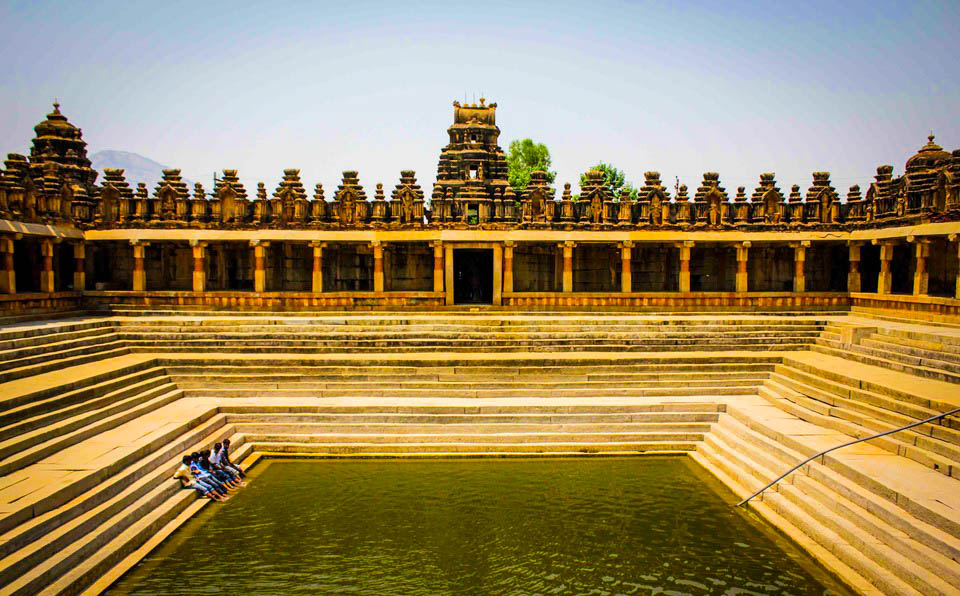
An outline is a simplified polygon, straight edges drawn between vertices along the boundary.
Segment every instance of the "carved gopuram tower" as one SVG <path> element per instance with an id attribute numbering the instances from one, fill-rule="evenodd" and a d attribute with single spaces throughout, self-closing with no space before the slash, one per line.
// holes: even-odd
<path id="1" fill-rule="evenodd" d="M 462 105 L 454 100 L 454 122 L 448 130 L 449 144 L 442 150 L 439 161 L 437 179 L 432 194 L 432 220 L 443 222 L 457 222 L 467 225 L 475 225 L 496 220 L 494 215 L 503 213 L 502 209 L 495 209 L 496 202 L 502 202 L 508 186 L 506 157 L 498 142 L 500 130 L 496 125 L 496 103 L 486 104 L 482 97 L 479 104 Z"/>

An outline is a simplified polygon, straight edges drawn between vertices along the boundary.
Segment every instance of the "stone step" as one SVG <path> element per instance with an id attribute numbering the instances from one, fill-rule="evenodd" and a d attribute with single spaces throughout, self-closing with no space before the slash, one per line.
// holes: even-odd
<path id="1" fill-rule="evenodd" d="M 822 466 L 810 463 L 805 474 L 799 472 L 774 489 L 805 509 L 807 513 L 846 539 L 852 544 L 873 546 L 867 550 L 875 559 L 888 561 L 897 567 L 897 575 L 908 580 L 913 586 L 927 582 L 924 593 L 940 593 L 944 585 L 934 580 L 918 580 L 910 577 L 919 571 L 923 578 L 929 577 L 931 569 L 935 576 L 960 580 L 960 564 L 949 556 L 924 543 L 932 529 L 926 524 L 906 514 L 899 515 L 901 521 L 912 521 L 918 530 L 909 535 L 898 527 L 885 521 L 886 516 L 874 515 L 883 502 L 850 482 L 842 479 Z M 767 465 L 765 474 L 774 474 L 760 479 L 764 484 L 803 459 L 801 455 L 779 445 L 728 416 L 716 428 L 716 435 L 729 445 L 737 445 L 737 451 L 754 462 L 759 453 L 772 455 L 780 461 Z M 822 472 L 819 476 L 832 475 L 831 486 L 839 488 L 839 492 L 811 476 L 814 469 Z M 876 540 L 897 552 L 913 552 L 914 557 L 891 557 L 890 551 L 876 546 Z M 852 492 L 859 496 L 854 501 L 845 497 Z M 801 491 L 804 496 L 788 493 L 795 490 Z M 922 562 L 922 572 L 917 562 Z M 955 539 L 950 541 L 960 545 Z"/>
<path id="2" fill-rule="evenodd" d="M 177 482 L 168 475 L 152 490 L 100 525 L 96 533 L 79 538 L 54 554 L 17 580 L 11 587 L 18 593 L 57 594 L 76 593 L 95 582 L 129 554 L 146 542 L 190 505 L 197 502 L 197 496 L 194 490 L 182 490 Z M 179 462 L 174 462 L 173 470 Z"/>
<path id="3" fill-rule="evenodd" d="M 350 346 L 336 345 L 324 346 L 298 345 L 294 342 L 276 345 L 240 344 L 221 345 L 214 343 L 196 345 L 168 344 L 150 345 L 127 341 L 128 351 L 132 353 L 146 353 L 159 352 L 187 353 L 199 351 L 216 351 L 222 353 L 256 353 L 333 354 L 348 352 L 378 354 L 385 352 L 401 354 L 413 354 L 419 352 L 442 352 L 446 351 L 462 353 L 477 352 L 476 346 L 465 344 L 456 349 L 452 346 L 433 345 L 429 346 Z M 807 341 L 792 343 L 785 338 L 783 342 L 745 343 L 711 343 L 699 345 L 652 344 L 648 342 L 631 345 L 611 343 L 605 344 L 570 346 L 546 345 L 518 345 L 514 343 L 497 347 L 495 352 L 646 352 L 661 351 L 665 352 L 740 351 L 799 351 L 813 345 Z"/>
<path id="4" fill-rule="evenodd" d="M 677 382 L 703 382 L 708 378 L 715 384 L 719 382 L 723 384 L 735 381 L 760 382 L 770 376 L 766 370 L 738 372 L 648 372 L 592 373 L 588 370 L 570 369 L 569 373 L 532 374 L 544 369 L 531 369 L 527 374 L 459 373 L 453 368 L 440 372 L 426 373 L 412 367 L 406 370 L 404 374 L 377 374 L 371 370 L 369 374 L 337 374 L 325 371 L 321 374 L 312 374 L 308 371 L 289 373 L 264 371 L 258 374 L 248 374 L 237 372 L 208 371 L 195 370 L 184 372 L 167 367 L 167 371 L 178 383 L 185 387 L 190 384 L 215 382 L 223 384 L 310 382 L 356 383 L 371 382 L 385 383 L 404 382 L 449 382 L 453 379 L 469 379 L 457 382 L 496 383 L 575 383 L 590 382 L 602 383 L 660 381 Z"/>
<path id="5" fill-rule="evenodd" d="M 41 368 L 36 366 L 52 362 L 56 364 L 63 362 L 80 362 L 86 356 L 96 356 L 101 353 L 126 347 L 126 342 L 122 341 L 115 337 L 108 337 L 107 341 L 99 342 L 89 345 L 81 345 L 73 346 L 69 344 L 53 351 L 15 358 L 0 363 L 0 371 L 7 371 L 2 374 L 11 378 L 20 378 L 14 375 L 17 370 L 32 368 Z"/>
<path id="6" fill-rule="evenodd" d="M 828 408 L 824 410 L 817 402 L 789 388 L 772 381 L 767 386 L 760 388 L 759 395 L 775 406 L 805 421 L 846 434 L 853 439 L 866 437 L 897 428 L 898 426 L 883 423 L 871 418 L 843 408 Z M 954 476 L 960 472 L 959 462 L 960 450 L 947 442 L 932 440 L 910 430 L 871 440 L 871 444 L 924 465 L 947 476 Z"/>
<path id="7" fill-rule="evenodd" d="M 0 370 L 11 368 L 36 361 L 43 361 L 42 357 L 51 354 L 61 354 L 80 353 L 72 350 L 83 348 L 94 348 L 101 345 L 117 341 L 121 339 L 115 332 L 98 330 L 98 334 L 44 344 L 37 346 L 21 347 L 0 351 Z"/>
<path id="8" fill-rule="evenodd" d="M 777 492 L 767 492 L 763 498 L 763 503 L 772 506 L 788 520 L 805 524 L 805 532 L 836 554 L 848 565 L 855 568 L 878 588 L 887 593 L 892 589 L 901 590 L 908 589 L 913 591 L 904 593 L 938 594 L 949 584 L 935 577 L 917 564 L 846 520 L 831 514 L 828 509 L 822 506 L 788 482 L 778 486 Z M 759 465 L 752 456 L 753 448 L 737 448 L 737 436 L 730 433 L 715 434 L 709 447 L 726 459 L 728 470 L 742 470 L 737 476 L 741 479 L 750 474 L 756 474 Z M 763 476 L 773 474 L 770 469 L 762 469 Z M 837 545 L 844 545 L 849 548 L 838 549 Z"/>
<path id="9" fill-rule="evenodd" d="M 559 338 L 544 334 L 534 334 L 527 338 L 502 333 L 492 334 L 484 338 L 473 338 L 459 334 L 444 337 L 425 334 L 377 338 L 340 338 L 327 334 L 300 334 L 286 333 L 245 335 L 226 333 L 192 334 L 180 334 L 166 333 L 145 337 L 141 334 L 119 334 L 132 345 L 159 345 L 174 344 L 188 346 L 221 345 L 227 344 L 288 345 L 300 343 L 313 346 L 390 347 L 419 346 L 455 346 L 466 345 L 480 347 L 507 345 L 513 343 L 536 345 L 554 344 L 559 346 L 574 345 L 588 345 L 610 343 L 628 345 L 643 343 L 671 345 L 697 345 L 721 340 L 724 344 L 793 343 L 816 338 L 817 333 L 803 334 L 797 333 L 770 335 L 743 335 L 734 333 L 708 334 L 692 334 L 686 338 L 667 334 L 605 334 L 596 338 L 573 335 L 567 338 Z"/>
<path id="10" fill-rule="evenodd" d="M 776 371 L 770 375 L 771 379 L 832 406 L 844 405 L 882 421 L 901 426 L 940 414 L 941 410 L 905 402 L 892 397 L 840 383 L 828 381 L 802 370 L 784 364 L 778 366 Z M 960 428 L 960 420 L 944 419 L 942 426 Z M 941 425 L 935 422 L 931 427 Z M 931 434 L 927 429 L 926 434 Z"/>
<path id="11" fill-rule="evenodd" d="M 896 429 L 930 416 L 919 417 L 903 415 L 852 399 L 828 395 L 824 396 L 823 392 L 795 380 L 774 375 L 765 385 L 770 388 L 775 384 L 786 389 L 784 396 L 796 402 L 791 396 L 797 394 L 804 398 L 803 406 L 825 416 L 834 416 L 865 427 L 870 432 L 857 432 L 855 436 L 860 437 Z M 943 419 L 902 431 L 892 436 L 891 439 L 922 449 L 928 450 L 960 463 L 960 431 L 960 416 Z"/>
<path id="12" fill-rule="evenodd" d="M 882 377 L 874 377 L 874 371 L 867 369 L 864 374 L 854 376 L 845 373 L 857 371 L 857 367 L 849 365 L 849 361 L 844 359 L 844 354 L 835 354 L 821 351 L 815 346 L 811 350 L 830 356 L 832 361 L 829 365 L 815 365 L 798 358 L 787 356 L 783 358 L 782 363 L 796 369 L 807 373 L 821 380 L 816 383 L 809 383 L 822 388 L 830 388 L 822 382 L 830 382 L 844 386 L 843 391 L 853 393 L 861 390 L 867 392 L 892 398 L 898 401 L 915 406 L 940 412 L 949 410 L 954 407 L 951 402 L 928 398 L 916 392 L 898 389 L 885 382 Z M 870 378 L 878 378 L 879 382 L 874 382 Z"/>
<path id="13" fill-rule="evenodd" d="M 117 332 L 114 325 L 104 322 L 93 325 L 81 325 L 65 327 L 49 328 L 47 333 L 38 333 L 4 340 L 0 340 L 0 350 L 10 350 L 16 348 L 41 347 L 60 342 L 84 339 Z"/>
<path id="14" fill-rule="evenodd" d="M 112 328 L 116 323 L 107 318 L 99 317 L 46 320 L 30 323 L 6 324 L 0 323 L 0 347 L 10 347 L 13 342 L 28 342 L 34 338 L 45 341 L 56 338 L 56 334 L 63 334 L 76 333 L 98 329 Z"/>
<path id="15" fill-rule="evenodd" d="M 934 528 L 942 534 L 950 536 L 960 548 L 960 521 L 955 511 L 938 501 L 929 499 L 916 500 L 872 477 L 870 472 L 848 463 L 844 457 L 844 450 L 839 450 L 817 460 L 818 465 L 805 467 L 807 475 L 814 475 L 821 470 L 829 470 L 834 478 L 841 478 L 869 493 L 876 499 L 898 510 L 906 520 L 911 516 Z M 796 463 L 823 450 L 821 444 L 814 447 L 807 443 L 803 434 L 787 435 L 763 421 L 752 417 L 735 406 L 728 406 L 727 412 L 739 423 L 768 441 L 779 444 L 782 448 L 795 452 L 795 459 L 776 474 L 783 473 Z M 953 494 L 956 490 L 956 479 L 930 471 L 925 481 L 929 485 L 922 494 Z M 924 470 L 921 464 L 905 459 L 898 466 L 915 466 Z M 810 435 L 823 434 L 823 429 L 810 423 Z M 773 475 L 767 481 L 775 479 Z"/>
<path id="16" fill-rule="evenodd" d="M 135 378 L 118 389 L 71 405 L 67 403 L 61 407 L 30 417 L 0 428 L 0 445 L 12 440 L 22 440 L 35 433 L 52 432 L 64 432 L 85 415 L 91 420 L 97 419 L 91 412 L 112 406 L 131 397 L 142 397 L 150 394 L 175 388 L 168 377 L 159 373 L 161 369 L 152 369 L 155 374 L 141 375 L 142 380 Z M 0 460 L 8 454 L 0 447 Z"/>
<path id="17" fill-rule="evenodd" d="M 613 431 L 630 430 L 653 430 L 667 426 L 683 431 L 706 432 L 718 417 L 717 413 L 699 412 L 604 414 L 594 412 L 582 414 L 329 414 L 290 414 L 286 415 L 264 414 L 227 415 L 227 422 L 247 433 L 258 432 L 297 432 L 302 429 L 317 433 L 336 432 L 423 432 L 449 429 L 456 431 L 474 429 L 495 431 L 500 428 L 510 432 L 525 432 L 554 428 L 563 432 L 583 430 L 588 432 L 604 429 Z"/>
<path id="18" fill-rule="evenodd" d="M 277 374 L 279 369 L 285 373 L 307 379 L 330 377 L 399 377 L 403 378 L 444 377 L 459 375 L 510 377 L 566 378 L 570 376 L 615 380 L 619 376 L 650 375 L 665 378 L 701 378 L 705 375 L 719 375 L 718 378 L 737 378 L 731 376 L 739 374 L 751 375 L 773 371 L 781 358 L 751 355 L 749 361 L 712 363 L 699 361 L 689 364 L 682 360 L 666 360 L 659 358 L 646 362 L 625 361 L 621 364 L 612 364 L 608 361 L 568 362 L 553 360 L 538 360 L 529 365 L 513 364 L 499 360 L 472 365 L 464 361 L 449 360 L 428 362 L 417 361 L 407 364 L 375 359 L 356 365 L 338 364 L 323 360 L 311 365 L 292 359 L 283 363 L 260 365 L 259 360 L 240 365 L 230 364 L 228 360 L 209 361 L 203 360 L 201 364 L 194 364 L 199 359 L 193 358 L 188 361 L 162 361 L 168 375 L 177 377 L 209 375 L 213 369 L 221 377 L 267 376 Z M 759 357 L 765 361 L 751 362 Z"/>
<path id="19" fill-rule="evenodd" d="M 841 537 L 823 526 L 800 509 L 774 492 L 751 505 L 764 513 L 764 517 L 771 520 L 783 531 L 798 541 L 809 552 L 814 552 L 818 560 L 859 593 L 880 596 L 886 594 L 898 594 L 916 596 L 920 594 L 879 564 L 865 557 L 851 560 L 857 551 L 855 547 L 846 543 Z M 723 451 L 719 451 L 703 442 L 692 456 L 706 468 L 725 482 L 740 497 L 747 497 L 753 491 L 739 483 L 745 479 L 753 479 L 750 475 L 728 457 L 732 450 L 729 446 Z"/>
<path id="20" fill-rule="evenodd" d="M 694 451 L 697 442 L 669 441 L 618 442 L 589 443 L 571 442 L 509 443 L 505 442 L 489 443 L 460 443 L 440 442 L 389 444 L 364 442 L 344 443 L 305 443 L 288 441 L 286 437 L 284 441 L 272 442 L 251 441 L 257 451 L 267 454 L 288 455 L 349 455 L 384 456 L 415 454 L 428 455 L 433 457 L 493 454 L 534 455 L 541 454 L 572 455 L 602 453 L 613 454 L 626 454 L 656 452 L 661 453 L 672 453 Z"/>
<path id="21" fill-rule="evenodd" d="M 95 468 L 78 470 L 69 483 L 62 485 L 55 485 L 30 493 L 27 498 L 19 499 L 11 510 L 0 512 L 0 532 L 5 532 L 33 518 L 57 509 L 100 485 L 110 485 L 113 477 L 123 474 L 126 469 L 137 462 L 145 459 L 156 453 L 176 448 L 184 436 L 189 436 L 194 427 L 204 427 L 202 437 L 225 425 L 224 417 L 210 410 L 200 416 L 157 429 L 144 435 L 142 429 L 137 429 L 139 436 L 130 443 L 136 447 L 106 454 Z M 28 479 L 28 470 L 14 472 L 9 477 L 11 482 L 17 482 L 20 475 Z M 123 424 L 109 432 L 125 432 Z M 174 449 L 175 453 L 166 455 L 166 460 L 178 453 L 180 449 Z M 91 501 L 90 506 L 96 505 L 96 501 Z M 136 424 L 135 420 L 126 424 Z M 34 465 L 42 465 L 42 461 Z"/>
<path id="22" fill-rule="evenodd" d="M 56 420 L 59 413 L 66 416 L 77 412 L 82 406 L 75 411 L 68 408 L 82 404 L 88 404 L 96 408 L 101 403 L 94 400 L 116 392 L 122 392 L 137 384 L 164 376 L 164 369 L 160 367 L 151 367 L 147 364 L 140 364 L 133 366 L 128 366 L 87 378 L 81 383 L 71 383 L 47 387 L 42 390 L 14 397 L 0 402 L 2 409 L 0 416 L 0 438 L 9 438 L 14 433 L 37 427 L 40 422 Z M 17 425 L 15 429 L 6 430 L 10 425 Z M 37 419 L 35 423 L 28 422 Z"/>
<path id="23" fill-rule="evenodd" d="M 230 449 L 238 456 L 251 448 L 241 435 L 236 435 L 232 428 L 214 424 L 203 424 L 182 436 L 177 441 L 152 455 L 142 459 L 100 485 L 52 511 L 32 519 L 0 536 L 0 583 L 4 583 L 23 573 L 66 545 L 94 531 L 113 516 L 127 508 L 130 504 L 157 488 L 173 487 L 179 490 L 179 482 L 171 477 L 179 466 L 182 454 L 204 448 L 227 437 L 234 443 Z"/>
<path id="24" fill-rule="evenodd" d="M 821 546 L 799 528 L 761 501 L 754 501 L 751 506 L 761 513 L 765 519 L 791 538 L 817 559 L 819 563 L 843 581 L 854 593 L 875 596 L 883 596 L 865 577 L 844 563 L 828 549 Z M 717 453 L 701 442 L 698 451 L 688 454 L 691 458 L 716 477 L 736 494 L 739 499 L 749 495 L 751 491 L 745 488 L 732 476 L 727 472 L 728 466 L 723 455 Z"/>
<path id="25" fill-rule="evenodd" d="M 462 371 L 476 371 L 502 369 L 523 369 L 546 368 L 565 369 L 570 367 L 591 366 L 598 370 L 615 371 L 655 370 L 665 366 L 678 371 L 717 367 L 730 369 L 783 362 L 785 356 L 780 353 L 767 354 L 758 352 L 728 354 L 709 352 L 674 354 L 658 352 L 611 356 L 607 354 L 570 354 L 568 350 L 553 353 L 505 354 L 497 352 L 468 354 L 456 353 L 439 357 L 433 354 L 421 356 L 415 354 L 398 357 L 381 351 L 378 355 L 365 355 L 361 360 L 336 354 L 329 356 L 305 356 L 299 359 L 294 355 L 268 356 L 246 359 L 232 355 L 225 358 L 217 352 L 205 352 L 193 354 L 187 359 L 180 357 L 165 358 L 161 353 L 156 356 L 157 364 L 174 369 L 186 366 L 195 368 L 216 367 L 229 371 L 241 366 L 246 370 L 255 369 L 318 369 L 324 367 L 359 370 L 363 369 L 397 367 L 408 369 L 415 367 L 426 370 L 449 370 L 452 366 Z M 234 364 L 239 360 L 241 365 Z"/>
<path id="26" fill-rule="evenodd" d="M 857 532 L 854 539 L 868 544 L 867 536 L 880 541 L 895 552 L 902 554 L 911 564 L 911 568 L 921 567 L 923 576 L 926 580 L 928 593 L 953 594 L 952 590 L 943 591 L 944 586 L 960 586 L 960 567 L 956 560 L 950 558 L 917 540 L 898 528 L 887 523 L 856 503 L 845 498 L 821 483 L 807 476 L 798 476 L 792 484 L 791 489 L 800 491 L 816 501 L 811 505 L 821 511 L 828 510 L 831 515 L 824 517 L 841 521 L 848 527 L 856 528 Z M 913 586 L 921 585 L 921 582 L 910 581 Z M 914 570 L 908 568 L 906 572 L 916 574 Z M 943 578 L 938 582 L 929 578 Z"/>
<path id="27" fill-rule="evenodd" d="M 65 420 L 66 425 L 41 434 L 33 441 L 31 436 L 11 440 L 12 444 L 6 445 L 8 454 L 0 463 L 0 475 L 6 475 L 26 467 L 69 447 L 142 416 L 181 398 L 184 392 L 170 384 L 142 395 L 138 395 L 106 408 L 86 414 L 74 420 Z"/>
<path id="28" fill-rule="evenodd" d="M 904 345 L 923 348 L 927 346 L 933 346 L 933 351 L 943 351 L 955 354 L 960 354 L 960 336 L 943 333 L 934 333 L 911 329 L 903 329 L 895 327 L 880 327 L 879 332 L 888 341 L 900 343 Z"/>
<path id="29" fill-rule="evenodd" d="M 960 375 L 948 371 L 922 366 L 915 366 L 896 360 L 868 353 L 871 349 L 856 345 L 846 346 L 832 345 L 825 340 L 820 339 L 810 346 L 811 350 L 847 359 L 856 362 L 860 362 L 928 378 L 954 383 L 960 383 Z"/>
<path id="30" fill-rule="evenodd" d="M 583 388 L 542 390 L 538 389 L 400 389 L 337 389 L 323 390 L 271 389 L 251 390 L 239 388 L 183 388 L 186 397 L 228 398 L 253 397 L 266 398 L 311 398 L 382 397 L 405 398 L 523 398 L 594 397 L 685 397 L 756 395 L 757 386 L 741 387 L 714 386 L 710 387 L 688 387 L 666 386 L 654 388 L 629 388 L 595 389 L 588 386 Z"/>
<path id="31" fill-rule="evenodd" d="M 921 342 L 884 334 L 874 334 L 861 341 L 861 345 L 898 353 L 918 358 L 921 364 L 925 361 L 941 361 L 948 364 L 960 364 L 960 349 L 943 344 L 934 344 L 927 342 Z"/>
<path id="32" fill-rule="evenodd" d="M 502 428 L 480 432 L 447 432 L 447 428 L 434 428 L 433 432 L 417 433 L 403 428 L 400 432 L 321 433 L 255 432 L 244 425 L 243 431 L 249 441 L 255 444 L 288 442 L 302 444 L 354 445 L 359 443 L 387 445 L 426 444 L 431 443 L 458 444 L 462 443 L 477 444 L 526 444 L 530 443 L 543 444 L 563 443 L 568 444 L 595 444 L 641 442 L 645 443 L 662 442 L 695 442 L 703 440 L 704 432 L 659 431 L 613 432 L 546 431 L 542 432 L 510 432 Z"/>
<path id="33" fill-rule="evenodd" d="M 100 345 L 97 350 L 77 355 L 52 354 L 42 362 L 24 365 L 8 369 L 0 373 L 0 384 L 64 368 L 129 354 L 130 350 L 120 341 Z"/>
<path id="34" fill-rule="evenodd" d="M 104 309 L 97 314 L 131 318 L 154 317 L 200 317 L 261 318 L 288 319 L 302 318 L 387 319 L 414 320 L 433 318 L 455 318 L 475 320 L 504 319 L 581 319 L 585 313 L 584 309 L 526 309 L 522 310 L 491 307 L 445 307 L 441 310 L 333 310 L 291 310 L 271 311 L 263 307 L 248 309 L 186 308 L 182 305 L 167 307 L 156 306 L 140 307 L 118 305 Z M 816 310 L 753 312 L 738 310 L 723 310 L 711 311 L 706 315 L 668 309 L 660 311 L 638 311 L 634 308 L 624 308 L 620 310 L 606 310 L 586 313 L 593 319 L 649 319 L 682 320 L 723 317 L 738 318 L 751 318 L 760 320 L 823 319 L 828 317 L 849 315 L 849 310 Z"/>
<path id="35" fill-rule="evenodd" d="M 548 402 L 532 405 L 493 404 L 480 401 L 478 405 L 442 405 L 432 401 L 387 404 L 337 405 L 278 404 L 269 402 L 236 404 L 226 401 L 218 406 L 218 411 L 231 418 L 239 416 L 256 418 L 262 416 L 271 417 L 280 416 L 284 419 L 291 417 L 333 416 L 337 418 L 359 416 L 430 416 L 435 417 L 458 416 L 549 416 L 564 419 L 568 416 L 628 416 L 705 414 L 714 416 L 718 413 L 725 411 L 725 403 L 698 400 L 689 402 L 673 401 L 646 403 L 616 404 L 595 403 L 566 405 Z"/>
<path id="36" fill-rule="evenodd" d="M 867 338 L 849 348 L 868 354 L 912 365 L 942 370 L 954 373 L 960 373 L 960 364 L 955 360 L 951 359 L 950 355 L 939 352 L 921 351 L 914 348 L 907 348 L 895 343 Z"/>
<path id="37" fill-rule="evenodd" d="M 190 378 L 179 376 L 175 378 L 178 386 L 186 390 L 201 389 L 239 389 L 245 391 L 303 391 L 312 390 L 335 391 L 347 390 L 358 391 L 388 391 L 428 389 L 437 391 L 482 390 L 504 390 L 547 391 L 567 389 L 584 389 L 590 387 L 598 390 L 617 389 L 637 389 L 681 386 L 686 388 L 703 387 L 755 387 L 764 381 L 763 377 L 740 379 L 703 379 L 679 381 L 675 379 L 646 379 L 623 381 L 605 381 L 581 379 L 551 380 L 542 380 L 538 378 L 527 380 L 509 380 L 479 379 L 468 376 L 459 377 L 458 381 L 421 379 L 393 381 L 374 379 L 370 381 L 351 381 L 334 378 L 327 380 L 305 380 L 301 381 L 264 379 L 260 382 L 250 381 L 238 383 L 222 377 Z"/>
<path id="38" fill-rule="evenodd" d="M 123 325 L 112 330 L 126 337 L 154 337 L 175 336 L 190 337 L 225 334 L 238 337 L 283 336 L 293 333 L 306 336 L 326 336 L 338 339 L 430 337 L 446 338 L 455 337 L 485 338 L 502 336 L 519 337 L 533 337 L 542 336 L 562 338 L 581 337 L 600 337 L 634 335 L 657 337 L 719 337 L 727 333 L 747 337 L 786 334 L 790 335 L 813 336 L 821 333 L 819 326 L 777 325 L 736 326 L 724 325 L 662 326 L 641 325 L 633 326 L 603 326 L 597 327 L 589 325 L 571 326 L 490 327 L 415 325 L 386 328 L 370 328 L 358 326 L 329 326 L 311 325 L 307 326 L 277 325 L 249 326 L 227 325 L 218 326 L 208 325 L 186 327 L 177 325 L 161 326 L 137 326 Z"/>

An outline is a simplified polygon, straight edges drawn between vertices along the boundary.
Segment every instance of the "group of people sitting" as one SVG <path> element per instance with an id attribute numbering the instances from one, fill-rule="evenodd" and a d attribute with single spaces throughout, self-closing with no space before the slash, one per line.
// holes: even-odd
<path id="1" fill-rule="evenodd" d="M 199 492 L 202 496 L 218 501 L 226 500 L 228 493 L 244 485 L 241 480 L 245 475 L 241 469 L 230 461 L 229 453 L 230 443 L 229 439 L 224 439 L 223 443 L 217 442 L 212 449 L 206 449 L 183 456 L 181 465 L 173 476 L 181 482 L 183 488 L 190 488 Z"/>

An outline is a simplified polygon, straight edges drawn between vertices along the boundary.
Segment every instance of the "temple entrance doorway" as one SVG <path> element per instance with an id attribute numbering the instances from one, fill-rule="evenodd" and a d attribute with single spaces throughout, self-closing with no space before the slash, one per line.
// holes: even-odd
<path id="1" fill-rule="evenodd" d="M 457 249 L 453 251 L 454 304 L 493 304 L 493 285 L 493 265 L 494 257 L 492 249 Z"/>

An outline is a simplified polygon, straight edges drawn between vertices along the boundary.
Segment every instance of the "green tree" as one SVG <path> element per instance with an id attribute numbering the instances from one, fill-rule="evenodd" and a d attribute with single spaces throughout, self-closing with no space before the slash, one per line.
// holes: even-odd
<path id="1" fill-rule="evenodd" d="M 624 172 L 611 164 L 601 162 L 590 169 L 602 171 L 605 175 L 606 183 L 613 193 L 613 197 L 619 197 L 621 189 L 626 190 L 631 198 L 636 201 L 638 195 L 638 191 L 631 183 L 627 181 Z M 586 181 L 586 177 L 583 173 L 580 180 L 581 188 Z"/>
<path id="2" fill-rule="evenodd" d="M 531 171 L 539 170 L 547 171 L 547 181 L 551 183 L 555 180 L 556 172 L 550 171 L 551 161 L 549 150 L 544 144 L 535 142 L 528 138 L 521 140 L 515 140 L 510 143 L 507 156 L 508 174 L 508 181 L 515 191 L 523 190 L 529 184 Z"/>

